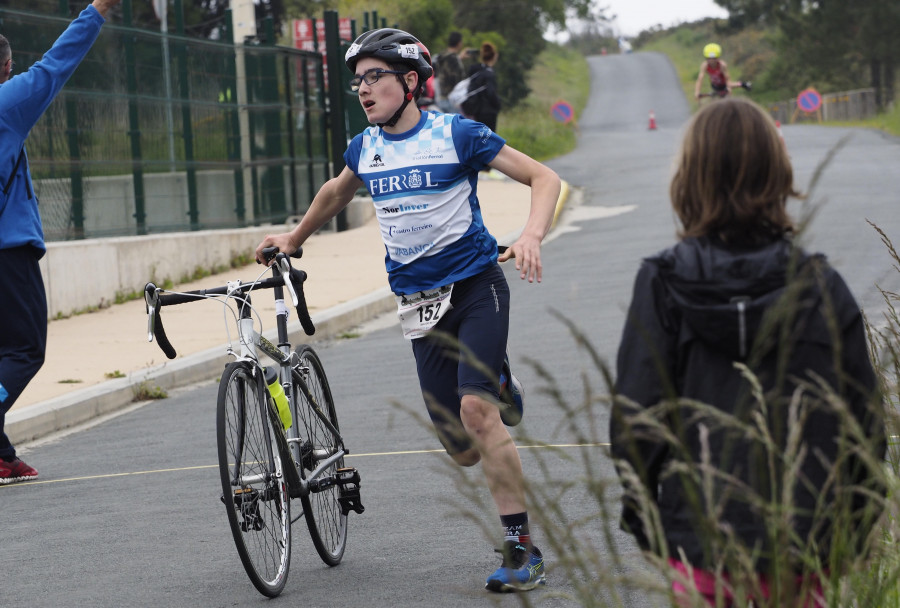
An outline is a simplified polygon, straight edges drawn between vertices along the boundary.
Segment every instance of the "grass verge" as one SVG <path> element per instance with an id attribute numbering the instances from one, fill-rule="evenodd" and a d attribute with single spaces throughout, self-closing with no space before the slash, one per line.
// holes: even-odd
<path id="1" fill-rule="evenodd" d="M 572 151 L 576 146 L 577 122 L 587 102 L 590 88 L 589 71 L 586 58 L 575 51 L 549 43 L 529 75 L 530 94 L 522 103 L 509 110 L 501 111 L 498 121 L 498 133 L 507 140 L 510 146 L 540 161 L 556 157 Z M 555 120 L 550 113 L 551 107 L 558 101 L 567 101 L 574 108 L 574 119 L 567 124 Z"/>

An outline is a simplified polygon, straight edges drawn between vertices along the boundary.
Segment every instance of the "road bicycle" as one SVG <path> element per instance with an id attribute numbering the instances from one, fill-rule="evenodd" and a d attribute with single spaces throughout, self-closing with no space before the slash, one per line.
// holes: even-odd
<path id="1" fill-rule="evenodd" d="M 316 331 L 308 312 L 303 289 L 306 273 L 292 267 L 289 258 L 273 248 L 263 251 L 267 261 L 275 261 L 252 282 L 233 281 L 216 288 L 184 292 L 168 292 L 149 282 L 144 290 L 148 323 L 148 341 L 155 340 L 170 360 L 177 356 L 163 328 L 160 311 L 165 306 L 212 299 L 222 302 L 228 337 L 227 354 L 236 359 L 226 365 L 219 384 L 217 403 L 217 441 L 220 476 L 228 519 L 239 556 L 252 583 L 264 596 L 275 597 L 283 591 L 289 570 L 291 555 L 291 524 L 304 515 L 312 540 L 321 559 L 331 567 L 340 563 L 346 547 L 348 513 L 365 511 L 360 498 L 360 477 L 357 469 L 344 466 L 344 457 L 349 453 L 339 429 L 336 409 L 322 363 L 310 345 L 299 345 L 294 351 L 288 337 L 288 308 L 283 297 L 286 288 L 307 336 Z M 272 288 L 276 306 L 277 345 L 262 335 L 262 319 L 251 303 L 251 292 Z M 237 327 L 238 353 L 232 347 L 229 314 Z M 299 498 L 303 513 L 291 519 L 291 499 Z M 273 361 L 277 368 L 262 367 L 260 352 Z"/>
<path id="2" fill-rule="evenodd" d="M 711 100 L 722 99 L 729 96 L 729 91 L 725 89 L 713 90 L 709 92 L 703 92 L 698 95 L 698 103 L 701 103 L 703 99 L 710 98 Z M 752 90 L 752 83 L 749 81 L 739 81 L 733 82 L 728 85 L 733 89 L 738 88 L 742 88 L 749 92 Z"/>

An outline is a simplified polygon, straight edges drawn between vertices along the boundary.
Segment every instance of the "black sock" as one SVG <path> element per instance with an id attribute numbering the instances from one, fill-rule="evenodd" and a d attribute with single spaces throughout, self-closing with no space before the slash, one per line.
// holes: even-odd
<path id="1" fill-rule="evenodd" d="M 527 512 L 513 514 L 500 516 L 502 526 L 504 527 L 505 541 L 520 543 L 530 550 L 531 546 L 531 542 L 529 529 Z"/>

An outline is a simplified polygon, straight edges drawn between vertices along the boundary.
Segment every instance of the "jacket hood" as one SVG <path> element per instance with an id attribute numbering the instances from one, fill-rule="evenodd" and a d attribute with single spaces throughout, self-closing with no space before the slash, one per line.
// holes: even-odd
<path id="1" fill-rule="evenodd" d="M 657 263 L 670 300 L 680 314 L 682 320 L 698 338 L 736 360 L 742 360 L 746 358 L 763 321 L 764 313 L 772 307 L 785 292 L 793 256 L 798 256 L 798 267 L 809 258 L 786 238 L 779 239 L 765 246 L 753 249 L 731 249 L 705 238 L 688 238 L 662 253 L 652 260 Z"/>

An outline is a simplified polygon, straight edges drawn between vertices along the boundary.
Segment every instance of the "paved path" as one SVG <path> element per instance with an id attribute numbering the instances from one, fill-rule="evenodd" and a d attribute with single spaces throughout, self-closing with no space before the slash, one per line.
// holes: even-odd
<path id="1" fill-rule="evenodd" d="M 531 490 L 556 497 L 553 508 L 532 509 L 533 531 L 549 562 L 549 586 L 526 597 L 534 606 L 576 606 L 579 593 L 595 603 L 641 608 L 658 605 L 648 594 L 602 582 L 603 577 L 621 575 L 633 586 L 652 579 L 629 537 L 617 531 L 617 482 L 603 448 L 608 426 L 604 397 L 605 384 L 584 344 L 592 346 L 601 361 L 613 361 L 633 280 L 640 258 L 674 242 L 675 225 L 667 200 L 668 173 L 688 109 L 667 61 L 657 54 L 591 58 L 592 102 L 580 124 L 579 149 L 549 164 L 577 189 L 544 249 L 544 281 L 539 285 L 522 283 L 506 268 L 512 294 L 510 350 L 515 368 L 526 384 L 527 416 L 514 431 Z M 0 605 L 108 608 L 124 606 L 243 606 L 268 603 L 253 588 L 242 572 L 222 510 L 215 444 L 215 373 L 201 384 L 171 391 L 172 397 L 139 406 L 77 432 L 25 446 L 25 457 L 41 470 L 41 481 L 2 487 L 4 525 L 0 527 L 1 567 L 12 584 L 0 589 Z M 499 563 L 491 551 L 499 529 L 479 470 L 451 467 L 427 427 L 416 420 L 423 413 L 411 354 L 389 314 L 382 325 L 367 323 L 357 339 L 329 340 L 317 345 L 334 391 L 342 429 L 353 452 L 348 462 L 362 471 L 365 514 L 351 519 L 347 554 L 339 568 L 326 568 L 317 559 L 301 522 L 297 522 L 291 574 L 281 602 L 314 607 L 519 606 L 519 597 L 492 597 L 482 590 L 485 575 Z M 821 209 L 806 237 L 834 261 L 863 305 L 875 314 L 879 303 L 874 283 L 899 292 L 900 276 L 866 219 L 876 222 L 892 236 L 900 235 L 895 196 L 900 190 L 900 144 L 871 131 L 796 126 L 783 129 L 801 188 L 807 189 L 815 167 L 845 134 L 853 137 L 838 153 L 808 205 Z M 136 310 L 128 330 L 129 344 L 160 360 L 155 345 L 146 345 L 143 313 Z M 582 557 L 583 571 L 566 570 L 564 562 Z M 647 131 L 647 112 L 656 111 L 658 130 Z M 214 312 L 202 321 L 220 329 Z M 615 551 L 626 556 L 624 563 L 611 558 Z M 806 207 L 792 202 L 792 211 L 802 213 Z M 585 341 L 574 339 L 568 321 Z"/>

